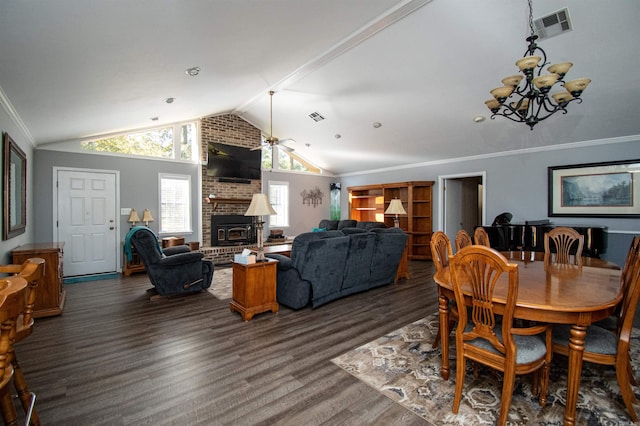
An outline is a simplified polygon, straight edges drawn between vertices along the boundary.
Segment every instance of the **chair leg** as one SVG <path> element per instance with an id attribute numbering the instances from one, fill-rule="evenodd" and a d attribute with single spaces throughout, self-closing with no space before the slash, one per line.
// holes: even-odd
<path id="1" fill-rule="evenodd" d="M 458 356 L 456 364 L 456 382 L 455 387 L 454 400 L 452 410 L 454 414 L 458 413 L 462 395 L 462 391 L 464 383 L 464 379 L 466 366 L 466 361 L 464 356 Z M 462 349 L 458 349 L 459 352 Z"/>
<path id="2" fill-rule="evenodd" d="M 506 366 L 504 373 L 504 378 L 501 398 L 501 402 L 499 418 L 497 424 L 500 426 L 504 426 L 507 420 L 511 402 L 513 389 L 515 381 L 515 366 Z"/>
<path id="3" fill-rule="evenodd" d="M 5 426 L 18 426 L 17 413 L 11 395 L 9 383 L 1 390 L 0 400 L 0 409 Z"/>
<path id="4" fill-rule="evenodd" d="M 26 380 L 14 352 L 12 359 L 12 363 L 14 370 L 14 374 L 13 381 L 16 392 L 21 402 L 24 411 L 27 416 L 30 414 L 29 424 L 32 426 L 40 426 L 40 422 L 38 414 L 35 408 L 35 396 L 28 389 Z"/>
<path id="5" fill-rule="evenodd" d="M 633 390 L 630 383 L 630 380 L 627 374 L 627 367 L 629 364 L 629 359 L 623 360 L 618 360 L 616 364 L 616 374 L 618 383 L 621 393 L 623 400 L 631 418 L 633 422 L 638 422 L 638 417 L 634 409 L 633 404 L 635 397 L 633 394 Z"/>

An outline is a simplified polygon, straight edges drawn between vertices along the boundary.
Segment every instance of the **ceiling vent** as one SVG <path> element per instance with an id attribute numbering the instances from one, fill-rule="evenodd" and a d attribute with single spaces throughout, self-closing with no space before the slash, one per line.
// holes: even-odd
<path id="1" fill-rule="evenodd" d="M 310 114 L 309 113 L 309 117 L 316 122 L 318 122 L 326 119 L 318 112 L 314 112 Z"/>
<path id="2" fill-rule="evenodd" d="M 551 14 L 533 21 L 535 32 L 539 37 L 540 40 L 546 39 L 560 34 L 572 30 L 572 26 L 569 15 L 568 9 L 564 8 Z"/>

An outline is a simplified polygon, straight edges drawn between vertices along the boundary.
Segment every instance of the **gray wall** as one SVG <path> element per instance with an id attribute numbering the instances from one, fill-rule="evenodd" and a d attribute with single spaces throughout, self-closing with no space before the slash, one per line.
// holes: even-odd
<path id="1" fill-rule="evenodd" d="M 434 228 L 439 222 L 438 177 L 443 176 L 486 171 L 486 225 L 490 225 L 496 215 L 506 211 L 513 213 L 513 222 L 521 222 L 528 220 L 550 219 L 552 223 L 573 225 L 582 224 L 607 226 L 609 231 L 608 236 L 608 248 L 603 258 L 619 264 L 623 264 L 633 235 L 640 234 L 640 219 L 581 218 L 547 217 L 548 167 L 575 164 L 635 159 L 640 159 L 640 139 L 628 142 L 593 144 L 576 144 L 577 147 L 534 152 L 526 152 L 482 158 L 437 163 L 400 170 L 379 171 L 375 173 L 357 174 L 342 177 L 342 218 L 348 218 L 348 196 L 347 187 L 359 185 L 417 180 L 434 180 Z"/>
<path id="2" fill-rule="evenodd" d="M 200 183 L 199 178 L 200 168 L 199 164 L 188 164 L 170 161 L 138 159 L 105 155 L 86 154 L 54 151 L 40 149 L 35 151 L 35 162 L 37 166 L 34 175 L 36 186 L 34 203 L 35 207 L 35 228 L 34 241 L 39 242 L 51 241 L 54 235 L 53 222 L 54 209 L 53 202 L 53 167 L 62 167 L 85 169 L 119 171 L 120 185 L 120 207 L 136 208 L 141 219 L 144 208 L 149 208 L 156 220 L 148 225 L 154 232 L 158 233 L 159 205 L 159 173 L 173 173 L 191 176 L 193 209 L 192 214 L 193 234 L 184 234 L 186 241 L 198 241 L 200 226 Z M 128 216 L 121 216 L 119 224 L 120 228 L 120 240 L 123 241 L 130 226 L 127 220 Z"/>
<path id="3" fill-rule="evenodd" d="M 34 237 L 34 208 L 32 194 L 33 194 L 34 182 L 33 172 L 34 168 L 34 151 L 33 146 L 29 140 L 15 124 L 4 108 L 0 108 L 0 138 L 6 131 L 10 136 L 16 142 L 25 153 L 27 158 L 27 195 L 26 208 L 27 218 L 25 232 L 6 241 L 0 241 L 0 263 L 4 264 L 11 263 L 11 251 L 21 245 L 31 243 Z M 2 161 L 0 161 L 0 169 L 3 177 L 4 171 Z M 0 218 L 0 227 L 3 227 L 3 222 Z M 3 204 L 3 212 L 6 208 Z M 2 196 L 2 204 L 4 198 Z"/>
<path id="4" fill-rule="evenodd" d="M 290 226 L 284 229 L 285 235 L 290 236 L 294 236 L 304 232 L 310 232 L 312 227 L 316 227 L 321 219 L 328 219 L 330 215 L 330 183 L 338 181 L 338 179 L 324 176 L 301 174 L 297 174 L 278 172 L 263 172 L 263 192 L 266 193 L 268 186 L 268 181 L 285 181 L 289 182 L 290 205 Z M 315 207 L 312 205 L 304 205 L 300 193 L 305 190 L 312 190 L 316 187 L 320 188 L 324 195 L 322 202 Z M 343 210 L 348 209 L 348 205 L 342 205 Z M 268 230 L 265 230 L 265 238 L 267 235 Z"/>

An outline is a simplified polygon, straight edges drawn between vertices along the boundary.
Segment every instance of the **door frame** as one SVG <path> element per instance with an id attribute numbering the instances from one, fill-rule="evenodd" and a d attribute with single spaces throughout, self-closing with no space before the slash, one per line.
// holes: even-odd
<path id="1" fill-rule="evenodd" d="M 448 175 L 443 175 L 438 177 L 438 203 L 439 207 L 438 224 L 438 229 L 446 232 L 445 226 L 447 225 L 445 222 L 445 216 L 447 213 L 446 198 L 445 193 L 447 180 L 451 180 L 463 178 L 468 178 L 472 177 L 481 178 L 482 185 L 481 196 L 481 226 L 486 222 L 486 190 L 487 186 L 486 171 L 481 171 L 479 172 L 472 172 Z"/>
<path id="2" fill-rule="evenodd" d="M 63 171 L 89 173 L 113 174 L 115 178 L 115 208 L 114 217 L 117 218 L 115 222 L 117 239 L 115 246 L 116 272 L 122 273 L 122 257 L 120 254 L 120 244 L 123 240 L 123 236 L 121 235 L 120 214 L 120 170 L 93 169 L 83 168 L 63 167 L 55 166 L 53 167 L 52 190 L 53 197 L 52 210 L 54 213 L 52 216 L 52 241 L 58 241 L 58 186 L 58 174 Z"/>

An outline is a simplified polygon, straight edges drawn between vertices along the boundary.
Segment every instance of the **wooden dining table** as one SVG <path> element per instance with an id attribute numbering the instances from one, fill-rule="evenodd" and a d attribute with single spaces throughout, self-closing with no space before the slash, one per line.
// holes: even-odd
<path id="1" fill-rule="evenodd" d="M 518 293 L 514 317 L 518 319 L 558 324 L 571 324 L 569 346 L 567 389 L 564 425 L 575 425 L 576 406 L 582 369 L 583 355 L 587 326 L 613 314 L 617 305 L 622 299 L 620 280 L 621 271 L 617 265 L 598 259 L 584 257 L 582 267 L 571 265 L 554 265 L 545 263 L 543 254 L 536 252 L 511 251 L 502 253 L 509 261 L 518 265 L 519 280 Z M 449 324 L 449 301 L 455 300 L 449 267 L 444 267 L 434 274 L 434 280 L 438 286 L 439 298 L 439 315 L 441 324 Z M 506 277 L 502 276 L 496 285 L 493 302 L 497 313 L 502 313 L 506 300 Z M 441 332 L 442 369 L 441 374 L 446 381 L 449 376 L 449 335 Z"/>

